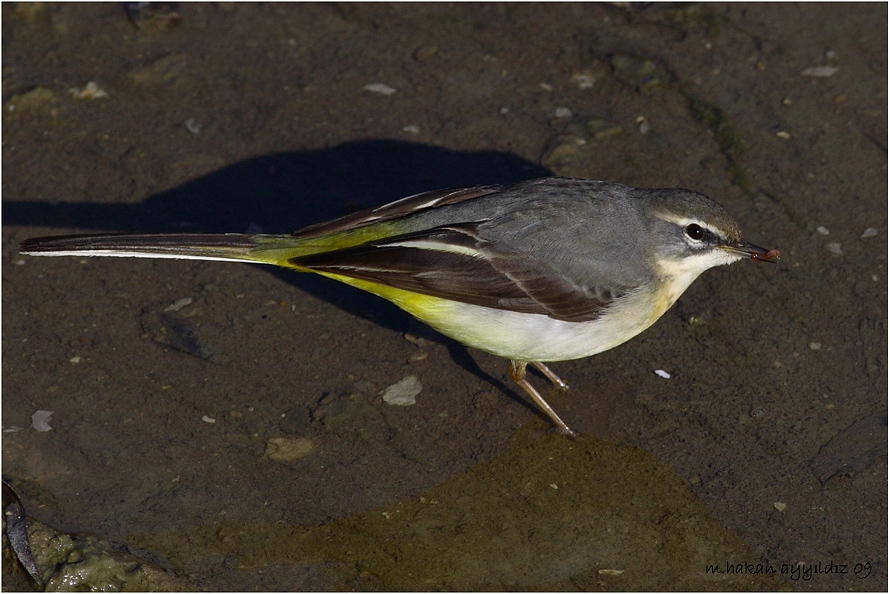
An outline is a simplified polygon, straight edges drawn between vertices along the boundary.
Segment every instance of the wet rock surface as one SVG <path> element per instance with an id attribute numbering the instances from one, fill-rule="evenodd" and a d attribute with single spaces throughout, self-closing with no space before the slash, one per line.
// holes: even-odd
<path id="1" fill-rule="evenodd" d="M 693 545 L 712 546 L 683 517 L 717 535 L 718 565 L 738 559 L 744 581 L 714 582 L 714 588 L 775 588 L 755 573 L 758 563 L 787 569 L 781 585 L 802 590 L 887 590 L 887 404 L 887 5 L 664 5 L 182 4 L 128 12 L 119 4 L 3 4 L 3 469 L 33 519 L 62 530 L 141 547 L 207 590 L 373 588 L 476 587 L 544 589 L 667 588 L 666 575 L 693 589 L 710 589 L 704 556 Z M 417 340 L 416 326 L 392 305 L 324 279 L 248 265 L 184 261 L 26 258 L 16 253 L 19 240 L 40 235 L 108 231 L 284 232 L 432 188 L 510 182 L 550 174 L 592 177 L 644 187 L 686 187 L 710 195 L 735 215 L 749 241 L 782 251 L 779 265 L 743 263 L 704 274 L 659 322 L 631 342 L 590 359 L 552 365 L 573 388 L 550 403 L 585 438 L 584 457 L 549 435 L 516 447 L 519 431 L 548 431 L 508 378 L 506 362 L 433 335 Z M 590 507 L 625 526 L 602 557 L 587 540 L 598 523 Z M 390 406 L 379 393 L 410 375 L 423 385 L 414 405 Z M 262 543 L 328 534 L 335 540 L 313 558 L 297 545 L 277 552 Z M 407 569 L 430 554 L 429 534 L 450 546 L 423 577 Z M 654 557 L 635 556 L 634 534 L 666 539 Z M 45 432 L 30 426 L 36 411 L 53 411 Z M 659 471 L 621 476 L 619 460 Z M 550 543 L 565 553 L 528 561 Z M 415 514 L 410 522 L 396 523 L 398 509 Z M 827 562 L 847 565 L 848 572 L 825 571 Z M 468 548 L 475 566 L 458 557 L 460 547 Z"/>

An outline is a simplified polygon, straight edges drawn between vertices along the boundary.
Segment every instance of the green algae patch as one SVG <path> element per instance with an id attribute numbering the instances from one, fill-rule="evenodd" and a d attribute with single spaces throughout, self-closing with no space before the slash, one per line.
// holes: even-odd
<path id="1" fill-rule="evenodd" d="M 533 440 L 517 435 L 506 455 L 481 463 L 415 499 L 315 527 L 230 521 L 182 531 L 133 537 L 137 544 L 164 556 L 185 572 L 198 569 L 203 560 L 225 556 L 240 570 L 295 564 L 320 567 L 344 588 L 360 586 L 392 590 L 541 590 L 721 590 L 783 587 L 775 576 L 753 572 L 726 574 L 725 567 L 751 566 L 752 555 L 741 542 L 712 520 L 682 480 L 667 466 L 641 450 L 588 439 L 576 440 L 557 435 L 545 435 Z"/>
<path id="2" fill-rule="evenodd" d="M 741 136 L 731 124 L 725 112 L 718 106 L 697 97 L 681 87 L 680 92 L 687 99 L 690 111 L 696 119 L 707 127 L 715 137 L 719 145 L 721 152 L 727 160 L 727 166 L 733 184 L 745 191 L 749 191 L 751 186 L 747 173 L 742 163 L 745 150 L 745 145 Z"/>
<path id="3" fill-rule="evenodd" d="M 196 586 L 159 566 L 128 551 L 96 535 L 81 533 L 66 533 L 29 517 L 28 522 L 28 538 L 33 558 L 46 591 L 106 591 L 110 592 L 181 591 L 194 591 Z M 4 562 L 16 563 L 10 558 L 4 558 Z"/>

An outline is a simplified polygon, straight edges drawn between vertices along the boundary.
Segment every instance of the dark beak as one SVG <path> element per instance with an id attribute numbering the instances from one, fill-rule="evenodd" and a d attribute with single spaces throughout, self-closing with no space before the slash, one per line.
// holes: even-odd
<path id="1" fill-rule="evenodd" d="M 750 258 L 756 262 L 766 262 L 775 263 L 779 257 L 779 251 L 774 249 L 770 250 L 760 247 L 744 241 L 739 241 L 722 246 L 722 249 L 737 254 L 743 255 Z"/>

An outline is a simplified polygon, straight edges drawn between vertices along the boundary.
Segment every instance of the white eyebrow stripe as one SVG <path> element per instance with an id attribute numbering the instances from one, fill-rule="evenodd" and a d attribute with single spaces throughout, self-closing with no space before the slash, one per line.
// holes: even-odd
<path id="1" fill-rule="evenodd" d="M 710 231 L 718 237 L 724 237 L 725 233 L 719 229 L 697 218 L 678 216 L 671 213 L 659 212 L 655 212 L 653 215 L 667 222 L 673 223 L 683 227 L 694 223 Z"/>
<path id="2" fill-rule="evenodd" d="M 704 226 L 707 226 L 697 219 L 688 217 L 680 216 L 670 213 L 656 211 L 653 214 L 662 220 L 684 226 L 690 223 L 700 224 Z"/>

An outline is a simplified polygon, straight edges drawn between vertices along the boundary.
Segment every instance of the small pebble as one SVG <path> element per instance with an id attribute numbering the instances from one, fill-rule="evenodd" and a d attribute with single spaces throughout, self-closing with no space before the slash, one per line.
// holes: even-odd
<path id="1" fill-rule="evenodd" d="M 179 311 L 184 307 L 191 304 L 194 300 L 190 297 L 185 297 L 177 300 L 172 304 L 164 309 L 164 311 Z"/>
<path id="2" fill-rule="evenodd" d="M 32 427 L 39 432 L 47 432 L 51 430 L 49 423 L 54 411 L 39 410 L 31 415 Z"/>
<path id="3" fill-rule="evenodd" d="M 278 462 L 287 462 L 299 459 L 310 455 L 315 449 L 314 443 L 309 438 L 270 438 L 267 442 L 264 454 L 268 459 Z"/>
<path id="4" fill-rule="evenodd" d="M 206 423 L 211 424 L 217 423 L 215 419 L 206 415 L 204 415 L 201 420 Z"/>
<path id="5" fill-rule="evenodd" d="M 539 83 L 539 85 L 543 90 L 548 91 L 552 91 L 553 89 L 552 85 L 545 83 L 541 82 L 543 83 Z"/>
<path id="6" fill-rule="evenodd" d="M 821 348 L 821 343 L 815 342 L 810 342 L 808 347 L 812 350 L 820 350 Z"/>
<path id="7" fill-rule="evenodd" d="M 555 117 L 561 119 L 571 118 L 573 114 L 572 113 L 571 109 L 564 107 L 557 107 L 555 111 Z"/>
<path id="8" fill-rule="evenodd" d="M 419 132 L 420 130 L 418 126 L 414 125 L 407 125 L 402 128 L 402 131 L 411 134 L 415 135 L 420 133 Z"/>
<path id="9" fill-rule="evenodd" d="M 89 81 L 83 89 L 77 88 L 70 88 L 68 92 L 76 98 L 81 99 L 97 99 L 107 97 L 108 93 L 99 87 L 97 83 Z"/>
<path id="10" fill-rule="evenodd" d="M 201 128 L 201 124 L 197 123 L 194 119 L 190 118 L 183 123 L 189 132 L 195 135 L 199 133 Z"/>
<path id="11" fill-rule="evenodd" d="M 816 67 L 808 68 L 802 71 L 801 75 L 805 76 L 816 77 L 828 77 L 832 76 L 839 70 L 837 67 L 829 66 L 820 66 Z"/>
<path id="12" fill-rule="evenodd" d="M 398 406 L 408 406 L 416 403 L 415 397 L 422 389 L 422 384 L 415 376 L 411 375 L 404 378 L 395 384 L 389 386 L 380 392 L 384 401 L 388 404 Z"/>
<path id="13" fill-rule="evenodd" d="M 784 503 L 780 502 L 776 502 L 773 504 L 775 509 L 781 512 L 783 512 L 787 507 L 788 506 Z"/>
<path id="14" fill-rule="evenodd" d="M 81 357 L 79 356 L 75 356 L 70 359 L 69 360 L 70 363 L 75 365 L 80 363 L 81 359 Z"/>
<path id="15" fill-rule="evenodd" d="M 392 88 L 385 84 L 381 83 L 371 83 L 363 87 L 363 90 L 388 96 L 396 93 L 396 89 Z"/>
<path id="16" fill-rule="evenodd" d="M 435 344 L 435 342 L 417 334 L 413 332 L 409 331 L 404 334 L 404 338 L 408 341 L 415 345 L 419 347 L 424 347 L 429 346 Z"/>
<path id="17" fill-rule="evenodd" d="M 819 234 L 824 235 L 829 235 L 829 231 L 826 227 L 822 226 L 818 226 L 816 230 Z"/>
<path id="18" fill-rule="evenodd" d="M 831 243 L 827 244 L 826 248 L 834 254 L 839 255 L 843 255 L 843 250 L 842 252 L 841 243 Z"/>
<path id="19" fill-rule="evenodd" d="M 571 79 L 574 83 L 578 84 L 579 88 L 584 89 L 593 87 L 596 78 L 589 74 L 582 73 L 573 75 Z"/>
<path id="20" fill-rule="evenodd" d="M 791 134 L 786 131 L 781 131 L 776 133 L 776 136 L 782 139 L 787 140 L 791 138 Z"/>
<path id="21" fill-rule="evenodd" d="M 665 371 L 660 369 L 656 369 L 655 371 L 654 369 L 654 373 L 660 377 L 666 379 L 668 379 L 672 376 L 667 372 Z"/>
<path id="22" fill-rule="evenodd" d="M 867 229 L 862 233 L 861 238 L 866 238 L 873 237 L 877 235 L 878 235 L 878 231 L 875 227 L 871 227 Z"/>
<path id="23" fill-rule="evenodd" d="M 418 61 L 423 61 L 428 59 L 437 53 L 437 46 L 419 46 L 413 54 L 414 59 Z"/>

